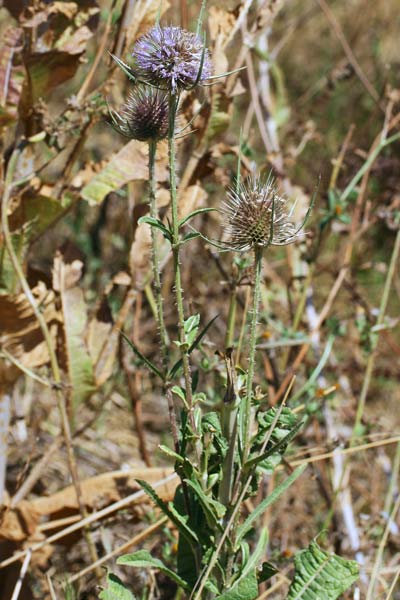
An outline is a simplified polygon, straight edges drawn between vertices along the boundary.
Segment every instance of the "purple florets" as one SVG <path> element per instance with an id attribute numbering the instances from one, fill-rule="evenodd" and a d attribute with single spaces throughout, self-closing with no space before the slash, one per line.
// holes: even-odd
<path id="1" fill-rule="evenodd" d="M 211 62 L 208 50 L 204 48 L 202 40 L 196 34 L 174 26 L 164 27 L 156 26 L 138 40 L 135 45 L 132 54 L 134 62 L 134 72 L 137 78 L 156 87 L 176 93 L 182 90 L 189 89 L 203 82 L 211 76 L 212 72 Z"/>

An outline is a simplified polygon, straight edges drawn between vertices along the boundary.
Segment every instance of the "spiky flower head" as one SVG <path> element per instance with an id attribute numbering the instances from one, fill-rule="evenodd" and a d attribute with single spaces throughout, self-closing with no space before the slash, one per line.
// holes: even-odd
<path id="1" fill-rule="evenodd" d="M 278 194 L 274 180 L 270 175 L 264 183 L 259 177 L 252 175 L 236 188 L 232 188 L 228 193 L 228 200 L 223 203 L 221 211 L 225 221 L 224 226 L 228 239 L 227 243 L 232 249 L 243 251 L 258 247 L 266 247 L 270 245 L 286 245 L 292 243 L 300 234 L 301 227 L 297 228 L 290 220 L 290 215 L 287 210 L 287 200 Z"/>
<path id="2" fill-rule="evenodd" d="M 169 117 L 168 99 L 165 93 L 156 89 L 141 85 L 136 85 L 130 95 L 128 99 L 119 112 L 110 110 L 110 123 L 116 131 L 125 137 L 142 141 L 152 141 L 156 142 L 166 137 L 168 133 Z"/>
<path id="3" fill-rule="evenodd" d="M 138 39 L 134 46 L 132 55 L 134 63 L 133 70 L 138 79 L 161 89 L 168 90 L 175 94 L 180 91 L 189 89 L 203 82 L 211 76 L 212 70 L 209 53 L 200 37 L 196 34 L 175 26 L 155 26 L 147 33 Z"/>

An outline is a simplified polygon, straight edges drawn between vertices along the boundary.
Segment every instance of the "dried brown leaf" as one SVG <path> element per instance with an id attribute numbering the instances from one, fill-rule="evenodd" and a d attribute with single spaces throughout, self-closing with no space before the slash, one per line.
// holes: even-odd
<path id="1" fill-rule="evenodd" d="M 130 252 L 130 270 L 133 284 L 136 289 L 143 289 L 151 279 L 151 251 L 152 247 L 151 234 L 151 227 L 146 223 L 139 223 L 136 229 L 134 241 L 132 244 Z"/>
<path id="2" fill-rule="evenodd" d="M 53 271 L 53 287 L 60 295 L 63 320 L 63 354 L 65 358 L 65 366 L 71 387 L 70 397 L 71 401 L 71 408 L 76 408 L 79 404 L 92 395 L 95 390 L 95 385 L 92 362 L 86 346 L 85 340 L 87 320 L 87 311 L 82 289 L 77 286 L 82 274 L 83 263 L 79 260 L 74 260 L 69 264 L 65 263 L 63 255 L 59 252 L 55 256 Z"/>
<path id="3" fill-rule="evenodd" d="M 49 359 L 48 352 L 41 330 L 32 308 L 24 294 L 16 295 L 0 295 L 0 347 L 6 350 L 27 368 L 33 368 L 41 366 L 47 363 Z M 54 293 L 46 288 L 41 282 L 31 291 L 40 307 L 46 321 L 51 330 L 55 334 L 54 326 L 59 324 L 60 316 L 56 309 Z M 7 363 L 3 363 L 0 383 L 6 381 L 9 373 Z M 13 373 L 18 374 L 14 367 L 10 367 Z"/>
<path id="4" fill-rule="evenodd" d="M 89 335 L 92 340 L 92 349 L 97 355 L 95 363 L 95 375 L 96 385 L 99 387 L 110 377 L 112 373 L 119 344 L 120 333 L 132 307 L 135 296 L 135 292 L 129 288 L 117 317 L 116 321 L 108 331 L 108 335 L 106 337 L 106 323 L 102 325 L 101 329 L 97 330 L 95 320 L 92 321 L 89 327 Z M 94 337 L 98 330 L 97 336 L 102 337 L 101 342 L 94 342 Z M 126 285 L 126 277 L 124 277 L 124 282 L 120 285 Z M 129 276 L 125 274 L 130 280 Z"/>
<path id="5" fill-rule="evenodd" d="M 179 197 L 179 217 L 180 219 L 185 217 L 195 210 L 204 206 L 208 195 L 204 188 L 197 184 L 187 187 L 184 191 Z"/>
<path id="6" fill-rule="evenodd" d="M 143 469 L 132 469 L 128 471 L 117 471 L 107 473 L 81 481 L 82 499 L 86 507 L 98 510 L 112 503 L 117 501 L 135 491 L 141 490 L 135 479 L 142 479 L 150 483 L 154 483 L 166 477 L 173 472 L 170 468 L 145 468 Z M 38 498 L 30 502 L 32 509 L 41 516 L 49 516 L 59 517 L 64 513 L 69 514 L 73 511 L 79 512 L 75 488 L 71 485 L 56 493 L 51 496 Z M 157 493 L 165 500 L 172 500 L 177 483 L 175 479 L 162 487 L 157 489 Z M 148 503 L 148 496 L 139 498 L 137 504 Z"/>
<path id="7" fill-rule="evenodd" d="M 127 144 L 116 154 L 115 154 L 104 168 L 92 178 L 90 182 L 83 188 L 81 193 L 83 198 L 91 204 L 96 204 L 102 201 L 107 194 L 120 188 L 127 183 L 131 181 L 146 181 L 148 178 L 148 151 L 147 144 L 134 140 Z M 163 182 L 168 179 L 167 156 L 167 149 L 166 144 L 159 144 L 156 163 L 156 177 L 159 182 Z"/>
<path id="8" fill-rule="evenodd" d="M 5 505 L 2 506 L 0 510 L 0 540 L 7 540 L 17 542 L 23 541 L 33 535 L 39 523 L 40 513 L 29 501 L 21 501 L 17 507 L 12 509 Z"/>
<path id="9" fill-rule="evenodd" d="M 128 46 L 138 37 L 144 33 L 153 26 L 158 17 L 162 17 L 165 12 L 167 11 L 170 6 L 170 2 L 167 0 L 138 0 L 135 4 L 127 30 L 126 37 L 127 35 L 127 44 Z"/>

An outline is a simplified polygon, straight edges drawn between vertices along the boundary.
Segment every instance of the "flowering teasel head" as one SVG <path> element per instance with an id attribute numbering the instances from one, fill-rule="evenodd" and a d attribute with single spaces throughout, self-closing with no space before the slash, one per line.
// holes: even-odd
<path id="1" fill-rule="evenodd" d="M 290 213 L 288 213 L 286 199 L 278 194 L 274 181 L 270 175 L 265 183 L 258 177 L 252 175 L 236 188 L 232 188 L 228 193 L 228 199 L 222 206 L 221 211 L 225 221 L 224 226 L 228 239 L 227 244 L 232 250 L 244 251 L 256 248 L 262 248 L 271 245 L 286 245 L 293 242 L 302 235 L 300 231 L 302 226 L 296 227 L 290 220 Z"/>
<path id="2" fill-rule="evenodd" d="M 168 134 L 169 120 L 169 112 L 168 97 L 162 91 L 149 87 L 141 85 L 136 85 L 128 99 L 119 112 L 110 109 L 110 123 L 115 130 L 126 138 L 140 140 L 138 141 L 156 142 L 165 138 Z"/>
<path id="3" fill-rule="evenodd" d="M 134 64 L 133 69 L 134 74 L 140 81 L 150 84 L 157 88 L 167 90 L 175 94 L 192 88 L 208 79 L 212 73 L 212 68 L 209 53 L 205 47 L 201 38 L 196 34 L 175 26 L 162 27 L 158 25 L 138 39 L 134 46 L 132 55 Z"/>

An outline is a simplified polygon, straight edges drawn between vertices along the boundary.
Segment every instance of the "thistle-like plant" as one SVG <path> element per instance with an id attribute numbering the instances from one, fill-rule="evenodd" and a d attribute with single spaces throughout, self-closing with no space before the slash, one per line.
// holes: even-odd
<path id="1" fill-rule="evenodd" d="M 180 265 L 182 246 L 201 234 L 195 231 L 183 235 L 182 228 L 194 215 L 213 209 L 199 209 L 179 221 L 176 172 L 175 127 L 181 93 L 212 77 L 209 55 L 199 36 L 176 27 L 156 26 L 136 42 L 133 52 L 133 68 L 117 61 L 129 77 L 150 87 L 134 99 L 147 107 L 154 98 L 160 103 L 157 113 L 159 132 L 148 137 L 149 125 L 136 122 L 141 114 L 131 100 L 120 115 L 112 114 L 114 127 L 124 135 L 141 130 L 139 139 L 147 139 L 149 146 L 150 216 L 143 219 L 153 228 L 153 256 L 157 256 L 157 231 L 161 231 L 170 244 L 172 251 L 179 337 L 176 343 L 180 351 L 180 359 L 170 368 L 157 259 L 153 259 L 154 277 L 158 294 L 158 325 L 164 333 L 161 342 L 164 365 L 162 372 L 142 355 L 143 361 L 162 378 L 169 402 L 174 448 L 160 447 L 173 460 L 180 480 L 173 502 L 166 504 L 148 483 L 141 481 L 142 488 L 173 523 L 178 532 L 177 569 L 173 571 L 144 550 L 120 558 L 118 563 L 140 568 L 155 567 L 172 579 L 191 600 L 255 600 L 258 595 L 258 584 L 272 576 L 277 570 L 264 560 L 268 536 L 266 528 L 261 530 L 254 545 L 254 527 L 258 519 L 304 471 L 306 464 L 302 465 L 278 482 L 274 490 L 248 515 L 243 510 L 245 501 L 257 492 L 260 478 L 276 470 L 288 445 L 304 423 L 283 403 L 279 408 L 266 408 L 254 399 L 253 388 L 257 341 L 257 324 L 262 276 L 263 253 L 270 246 L 294 243 L 301 235 L 302 224 L 296 228 L 291 219 L 291 213 L 271 176 L 265 181 L 253 175 L 229 191 L 221 209 L 225 241 L 221 246 L 226 250 L 254 253 L 254 278 L 252 310 L 248 337 L 249 359 L 246 371 L 235 367 L 234 349 L 229 348 L 224 356 L 226 371 L 225 385 L 219 394 L 219 403 L 201 405 L 206 395 L 197 390 L 191 376 L 190 354 L 201 342 L 211 323 L 201 331 L 199 314 L 185 317 Z M 158 139 L 168 138 L 171 205 L 172 220 L 168 226 L 159 219 L 155 207 L 155 188 L 154 165 Z M 129 598 L 122 583 L 113 578 L 100 597 L 105 600 L 118 595 Z M 183 408 L 178 425 L 171 399 L 173 393 L 181 400 Z M 322 580 L 329 575 L 325 570 L 325 558 L 320 552 Z M 183 371 L 184 386 L 173 385 L 173 380 Z M 357 569 L 351 564 L 347 581 L 354 581 Z M 304 590 L 315 585 L 316 575 L 312 572 Z M 300 562 L 295 583 L 305 578 Z M 342 584 L 328 597 L 335 600 Z M 307 556 L 317 552 L 314 547 Z"/>

